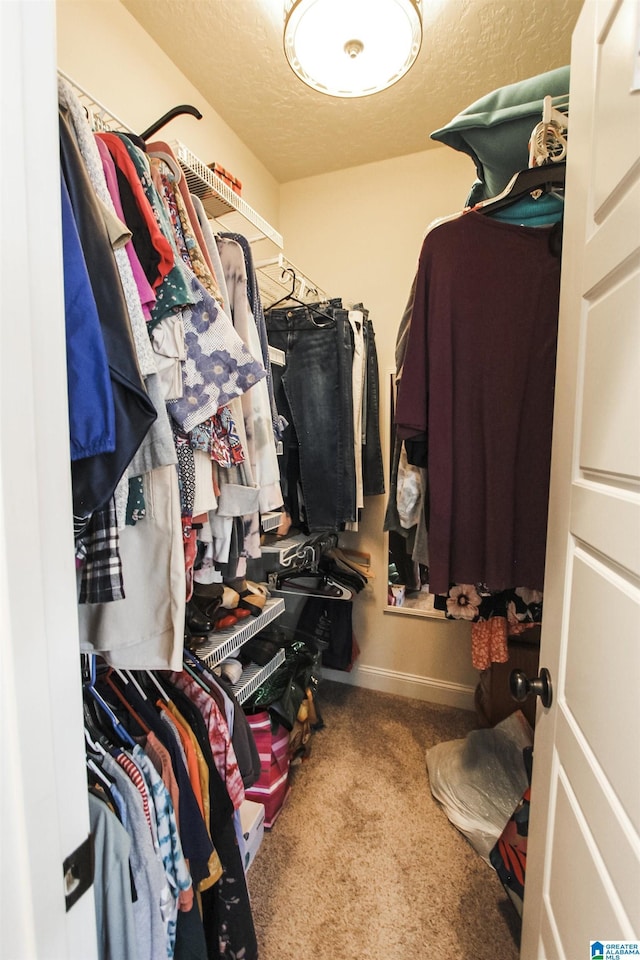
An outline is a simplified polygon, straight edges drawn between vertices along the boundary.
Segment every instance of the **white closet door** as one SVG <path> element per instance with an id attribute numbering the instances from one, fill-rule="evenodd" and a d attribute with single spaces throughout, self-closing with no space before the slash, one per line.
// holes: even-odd
<path id="1" fill-rule="evenodd" d="M 2 814 L 0 818 L 2 861 L 1 950 L 2 957 L 45 960 L 92 960 L 97 956 L 92 888 L 66 913 L 62 863 L 90 834 L 85 773 L 74 570 L 66 392 L 57 117 L 55 6 L 53 0 L 26 2 L 0 2 L 0 39 L 2 82 L 2 285 L 0 362 L 0 698 L 2 741 Z"/>
<path id="2" fill-rule="evenodd" d="M 572 49 L 567 187 L 548 548 L 540 664 L 550 670 L 555 698 L 550 710 L 537 710 L 522 950 L 522 960 L 586 960 L 602 952 L 594 942 L 636 940 L 640 935 L 640 582 L 640 148 L 639 5 L 637 0 L 587 0 L 576 28 Z"/>

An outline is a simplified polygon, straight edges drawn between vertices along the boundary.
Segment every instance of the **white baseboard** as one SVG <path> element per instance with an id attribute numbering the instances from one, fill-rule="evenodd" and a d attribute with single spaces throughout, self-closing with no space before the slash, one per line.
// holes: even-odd
<path id="1" fill-rule="evenodd" d="M 471 686 L 364 665 L 356 664 L 350 672 L 322 668 L 322 676 L 335 681 L 359 687 L 366 688 L 473 711 L 475 689 Z"/>

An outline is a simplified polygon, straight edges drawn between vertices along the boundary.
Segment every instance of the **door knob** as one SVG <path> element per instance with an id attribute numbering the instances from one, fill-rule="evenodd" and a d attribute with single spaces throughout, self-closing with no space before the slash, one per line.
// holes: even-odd
<path id="1" fill-rule="evenodd" d="M 533 679 L 528 678 L 523 670 L 515 670 L 511 672 L 509 682 L 511 695 L 516 701 L 523 702 L 530 696 L 539 696 L 545 709 L 551 706 L 552 700 L 552 689 L 551 678 L 548 670 L 542 667 L 538 677 Z"/>

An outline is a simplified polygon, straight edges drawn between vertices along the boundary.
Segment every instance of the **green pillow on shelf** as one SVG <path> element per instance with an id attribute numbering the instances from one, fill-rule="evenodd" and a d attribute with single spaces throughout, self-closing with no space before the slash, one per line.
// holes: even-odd
<path id="1" fill-rule="evenodd" d="M 527 167 L 529 160 L 529 139 L 534 127 L 542 118 L 543 98 L 548 95 L 554 97 L 568 96 L 570 68 L 566 66 L 498 89 L 476 101 L 460 113 L 445 126 L 431 133 L 430 137 L 470 156 L 475 163 L 478 180 L 473 186 L 469 200 L 473 203 L 499 194 L 516 172 Z"/>

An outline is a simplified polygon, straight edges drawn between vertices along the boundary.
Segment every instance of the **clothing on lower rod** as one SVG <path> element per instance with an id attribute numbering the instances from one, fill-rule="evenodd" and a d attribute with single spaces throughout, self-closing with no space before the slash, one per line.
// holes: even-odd
<path id="1" fill-rule="evenodd" d="M 352 344 L 348 313 L 336 301 L 316 310 L 304 305 L 276 308 L 267 312 L 266 321 L 270 345 L 285 353 L 285 366 L 273 366 L 274 388 L 278 409 L 290 423 L 283 435 L 283 454 L 280 459 L 281 481 L 285 503 L 295 524 L 310 531 L 338 529 L 343 522 L 355 519 L 355 476 L 351 371 L 352 361 Z"/>

